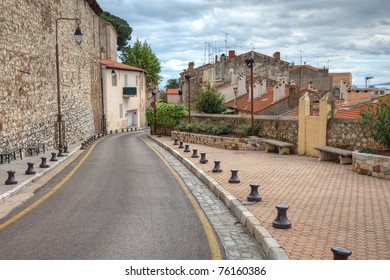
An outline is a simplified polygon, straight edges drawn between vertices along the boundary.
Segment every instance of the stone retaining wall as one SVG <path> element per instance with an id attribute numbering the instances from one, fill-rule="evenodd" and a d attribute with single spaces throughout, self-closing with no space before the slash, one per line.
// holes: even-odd
<path id="1" fill-rule="evenodd" d="M 176 138 L 180 141 L 187 143 L 192 143 L 205 145 L 220 148 L 231 150 L 264 150 L 265 148 L 264 144 L 261 141 L 262 138 L 255 137 L 245 138 L 237 138 L 207 135 L 191 133 L 182 132 L 176 131 L 172 131 L 171 136 L 172 140 Z"/>
<path id="2" fill-rule="evenodd" d="M 385 156 L 370 154 L 360 153 L 356 151 L 352 153 L 352 165 L 353 171 L 363 175 L 367 175 L 390 180 L 390 156 Z"/>

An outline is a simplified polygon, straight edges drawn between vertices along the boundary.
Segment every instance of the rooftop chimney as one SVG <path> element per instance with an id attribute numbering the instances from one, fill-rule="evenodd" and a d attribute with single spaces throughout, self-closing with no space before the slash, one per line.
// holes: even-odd
<path id="1" fill-rule="evenodd" d="M 188 70 L 193 69 L 194 69 L 194 62 L 189 62 L 188 65 Z"/>
<path id="2" fill-rule="evenodd" d="M 274 57 L 276 61 L 280 61 L 280 52 L 276 52 L 273 54 L 273 58 Z"/>
<path id="3" fill-rule="evenodd" d="M 235 50 L 229 50 L 229 59 L 231 59 L 236 57 L 235 52 Z"/>
<path id="4" fill-rule="evenodd" d="M 286 96 L 286 81 L 285 77 L 282 77 L 277 80 L 279 80 L 277 85 L 273 88 L 273 103 L 274 103 L 283 98 Z"/>

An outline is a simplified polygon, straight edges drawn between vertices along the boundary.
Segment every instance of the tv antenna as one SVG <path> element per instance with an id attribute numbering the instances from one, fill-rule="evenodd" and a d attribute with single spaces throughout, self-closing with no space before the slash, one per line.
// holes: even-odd
<path id="1" fill-rule="evenodd" d="M 374 77 L 370 75 L 366 75 L 365 78 L 365 88 L 368 88 L 368 82 L 369 80 L 374 78 Z"/>
<path id="2" fill-rule="evenodd" d="M 227 55 L 228 49 L 227 51 L 228 45 L 227 47 L 228 37 L 229 33 L 222 31 L 221 32 L 225 34 L 225 55 Z"/>

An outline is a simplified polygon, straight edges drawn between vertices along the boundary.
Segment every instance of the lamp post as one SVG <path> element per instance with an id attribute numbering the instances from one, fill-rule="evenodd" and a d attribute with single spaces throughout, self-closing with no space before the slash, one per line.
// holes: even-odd
<path id="1" fill-rule="evenodd" d="M 154 106 L 153 116 L 154 120 L 153 125 L 153 135 L 157 134 L 156 133 L 156 91 L 154 90 L 153 89 L 152 93 L 154 105 L 153 108 Z"/>
<path id="2" fill-rule="evenodd" d="M 251 81 L 251 117 L 251 135 L 254 136 L 254 108 L 253 91 L 253 65 L 254 61 L 253 58 L 249 58 L 251 59 L 246 59 L 245 62 L 250 69 Z"/>
<path id="3" fill-rule="evenodd" d="M 191 106 L 190 91 L 190 80 L 191 76 L 189 75 L 185 75 L 185 78 L 188 82 L 188 122 L 191 123 Z"/>
<path id="4" fill-rule="evenodd" d="M 80 45 L 83 39 L 83 35 L 79 27 L 80 21 L 78 18 L 58 18 L 56 21 L 56 64 L 57 86 L 57 105 L 58 109 L 57 120 L 58 140 L 56 136 L 55 140 L 58 149 L 63 149 L 64 147 L 65 133 L 65 124 L 63 120 L 62 121 L 61 104 L 60 84 L 59 65 L 59 57 L 58 34 L 58 24 L 60 20 L 73 21 L 77 21 L 78 25 L 74 34 L 75 40 L 78 45 Z"/>

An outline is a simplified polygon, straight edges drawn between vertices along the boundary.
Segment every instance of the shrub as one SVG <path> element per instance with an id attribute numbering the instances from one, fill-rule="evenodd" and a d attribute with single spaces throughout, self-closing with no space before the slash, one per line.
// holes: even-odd
<path id="1" fill-rule="evenodd" d="M 251 136 L 252 131 L 252 127 L 251 122 L 246 122 L 248 123 L 241 124 L 239 127 L 239 131 L 241 135 L 246 137 Z M 254 126 L 254 135 L 257 136 L 259 134 L 260 130 L 260 125 L 257 123 L 255 123 Z"/>
<path id="2" fill-rule="evenodd" d="M 365 132 L 367 136 L 372 137 L 376 141 L 385 147 L 390 149 L 390 98 L 387 99 L 387 101 L 383 101 L 380 97 L 379 102 L 365 109 L 361 113 L 361 118 L 357 121 L 361 127 Z"/>
<path id="3" fill-rule="evenodd" d="M 183 105 L 179 104 L 169 104 L 162 102 L 157 102 L 156 107 L 156 121 L 157 125 L 162 125 L 170 127 L 174 127 L 178 125 L 187 111 Z M 149 124 L 154 124 L 154 108 L 148 107 L 146 110 L 146 118 Z"/>
<path id="4" fill-rule="evenodd" d="M 196 103 L 196 108 L 201 112 L 207 113 L 216 114 L 222 113 L 225 109 L 225 105 L 224 96 L 223 96 L 213 87 L 212 87 L 208 84 L 206 88 L 202 89 L 199 90 Z"/>
<path id="5" fill-rule="evenodd" d="M 375 150 L 370 148 L 362 148 L 358 150 L 358 152 L 363 153 L 371 154 L 375 154 Z"/>

